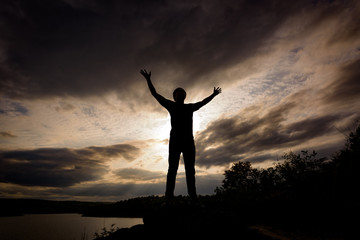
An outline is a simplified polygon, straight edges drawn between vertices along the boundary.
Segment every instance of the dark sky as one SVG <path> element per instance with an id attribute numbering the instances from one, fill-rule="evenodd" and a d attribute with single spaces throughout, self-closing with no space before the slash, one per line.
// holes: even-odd
<path id="1" fill-rule="evenodd" d="M 2 75 L 5 81 L 1 81 L 2 92 L 11 97 L 22 98 L 42 98 L 67 95 L 78 97 L 98 95 L 115 90 L 121 97 L 139 81 L 137 69 L 150 66 L 155 72 L 163 72 L 173 71 L 175 76 L 170 80 L 189 86 L 193 86 L 211 77 L 214 73 L 241 63 L 256 55 L 267 54 L 271 49 L 267 42 L 284 22 L 299 14 L 309 14 L 312 18 L 310 22 L 304 21 L 303 29 L 294 29 L 294 31 L 309 31 L 353 5 L 349 0 L 342 3 L 332 3 L 324 1 L 224 1 L 62 1 L 1 1 L 1 31 Z M 358 29 L 354 21 L 352 27 L 343 30 L 342 36 L 332 38 L 353 38 L 358 36 Z M 245 76 L 250 73 L 244 71 Z"/>

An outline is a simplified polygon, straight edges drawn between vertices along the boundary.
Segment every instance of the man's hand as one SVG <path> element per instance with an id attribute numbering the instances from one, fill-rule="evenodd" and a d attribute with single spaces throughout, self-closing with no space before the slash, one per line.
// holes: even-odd
<path id="1" fill-rule="evenodd" d="M 214 89 L 213 93 L 215 96 L 221 93 L 222 91 L 223 90 L 219 87 L 214 87 Z"/>
<path id="2" fill-rule="evenodd" d="M 151 74 L 151 70 L 148 74 L 146 70 L 147 69 L 141 69 L 140 72 L 145 78 L 145 79 L 150 80 Z"/>

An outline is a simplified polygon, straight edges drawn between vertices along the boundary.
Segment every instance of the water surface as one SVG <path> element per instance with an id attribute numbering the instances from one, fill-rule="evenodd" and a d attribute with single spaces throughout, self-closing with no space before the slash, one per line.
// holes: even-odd
<path id="1" fill-rule="evenodd" d="M 80 240 L 93 240 L 95 232 L 101 233 L 104 227 L 110 229 L 111 225 L 115 223 L 115 227 L 124 228 L 143 223 L 141 218 L 109 218 L 87 217 L 83 217 L 79 214 L 32 214 L 30 215 L 11 217 L 0 217 L 0 239 L 3 240 Z"/>

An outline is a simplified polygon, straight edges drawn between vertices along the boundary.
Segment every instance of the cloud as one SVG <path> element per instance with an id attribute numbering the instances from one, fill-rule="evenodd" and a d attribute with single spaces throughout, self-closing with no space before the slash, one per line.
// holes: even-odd
<path id="1" fill-rule="evenodd" d="M 352 103 L 360 98 L 360 70 L 359 72 L 360 66 L 360 58 L 349 63 L 344 64 L 340 67 L 339 76 L 327 85 L 323 90 L 323 95 L 322 99 L 325 104 L 337 105 L 341 107 L 341 106 L 348 105 Z"/>
<path id="2" fill-rule="evenodd" d="M 125 160 L 132 161 L 136 159 L 140 152 L 140 149 L 132 145 L 128 144 L 115 144 L 117 145 L 113 145 L 102 147 L 93 146 L 84 148 L 76 151 L 78 152 L 76 153 L 82 154 L 89 157 L 94 156 L 103 157 L 101 158 L 121 157 L 125 159 Z"/>
<path id="3" fill-rule="evenodd" d="M 151 171 L 138 168 L 120 168 L 122 169 L 117 169 L 112 172 L 119 177 L 119 178 L 124 180 L 141 181 L 153 181 L 161 179 L 164 180 L 166 175 L 164 172 L 156 171 Z"/>
<path id="4" fill-rule="evenodd" d="M 276 160 L 277 156 L 270 153 L 297 146 L 323 136 L 334 134 L 336 124 L 347 118 L 351 117 L 354 113 L 341 113 L 333 114 L 329 113 L 324 115 L 311 117 L 291 122 L 289 122 L 289 115 L 297 109 L 297 104 L 293 102 L 281 104 L 272 108 L 267 111 L 258 106 L 254 106 L 242 110 L 235 115 L 230 117 L 223 117 L 213 122 L 203 131 L 198 134 L 196 139 L 197 143 L 197 153 L 198 157 L 197 164 L 201 166 L 209 167 L 214 166 L 226 166 L 230 163 L 241 160 L 253 161 Z"/>
<path id="5" fill-rule="evenodd" d="M 103 183 L 95 183 L 78 185 L 67 188 L 50 190 L 51 195 L 67 196 L 72 200 L 74 196 L 78 197 L 80 196 L 88 198 L 104 198 L 114 200 L 126 199 L 136 197 L 154 195 L 163 195 L 165 191 L 165 181 L 140 182 L 135 182 Z M 223 180 L 223 175 L 219 174 L 200 175 L 196 177 L 197 194 L 206 195 L 213 194 L 216 187 L 221 185 L 221 181 Z M 175 195 L 187 195 L 186 179 L 182 173 L 178 174 L 175 190 Z"/>
<path id="6" fill-rule="evenodd" d="M 75 106 L 71 104 L 66 102 L 61 101 L 57 104 L 59 105 L 55 107 L 55 110 L 58 112 L 62 112 L 71 111 L 75 109 Z"/>
<path id="7" fill-rule="evenodd" d="M 9 138 L 13 138 L 18 137 L 12 133 L 13 132 L 7 131 L 1 131 L 0 133 L 0 137 Z"/>
<path id="8" fill-rule="evenodd" d="M 24 106 L 21 102 L 13 101 L 6 99 L 1 99 L 0 112 L 0 114 L 14 116 L 25 116 L 29 114 L 29 112 L 28 108 Z"/>
<path id="9" fill-rule="evenodd" d="M 165 182 L 159 183 L 100 183 L 84 184 L 71 187 L 67 188 L 57 189 L 50 191 L 52 195 L 66 196 L 73 200 L 74 197 L 85 197 L 86 199 L 93 198 L 97 199 L 102 198 L 113 201 L 116 200 L 126 199 L 134 197 L 154 195 L 162 195 L 164 191 L 165 187 Z"/>
<path id="10" fill-rule="evenodd" d="M 114 158 L 122 158 L 128 161 L 132 161 L 139 153 L 139 149 L 129 144 L 120 144 L 102 147 L 88 147 L 80 149 L 60 148 L 45 148 L 29 150 L 4 151 L 0 152 L 0 182 L 12 183 L 29 186 L 41 186 L 66 187 L 87 181 L 95 181 L 101 179 L 109 171 L 109 167 L 104 163 Z"/>
<path id="11" fill-rule="evenodd" d="M 117 201 L 130 198 L 153 195 L 163 195 L 165 191 L 165 177 L 163 181 L 137 182 L 133 181 L 121 182 L 89 182 L 63 187 L 49 187 L 27 186 L 10 183 L 0 183 L 0 197 L 23 198 L 35 198 L 59 200 L 76 200 L 99 201 Z M 196 177 L 197 193 L 203 195 L 213 194 L 216 187 L 221 185 L 223 178 L 223 174 L 208 174 L 206 175 L 200 175 Z M 184 174 L 180 173 L 178 175 L 175 191 L 175 195 L 187 195 L 186 180 Z"/>
<path id="12" fill-rule="evenodd" d="M 32 3 L 20 0 L 14 2 L 8 1 L 0 6 L 4 13 L 1 18 L 2 23 L 2 32 L 7 32 L 0 39 L 3 56 L 1 74 L 5 76 L 0 85 L 3 94 L 15 98 L 37 99 L 58 96 L 73 96 L 78 97 L 102 95 L 114 90 L 122 100 L 137 101 L 134 97 L 140 95 L 144 89 L 137 87 L 144 82 L 138 72 L 138 68 L 151 67 L 157 79 L 167 86 L 181 85 L 187 87 L 204 84 L 220 76 L 227 82 L 224 70 L 243 63 L 245 67 L 238 74 L 243 77 L 257 70 L 252 67 L 248 68 L 246 63 L 250 58 L 266 56 L 271 52 L 271 39 L 276 32 L 287 20 L 305 12 L 310 16 L 319 13 L 317 18 L 307 24 L 307 28 L 324 18 L 335 18 L 337 13 L 343 12 L 348 7 L 339 3 L 330 4 L 299 1 L 226 1 L 197 1 L 185 2 L 161 1 L 154 2 L 142 1 L 124 3 L 117 1 L 43 1 Z M 352 37 L 356 32 L 353 26 L 345 36 Z"/>
<path id="13" fill-rule="evenodd" d="M 67 187 L 61 187 L 55 188 L 30 186 L 26 186 L 0 182 L 0 197 L 23 198 L 31 198 L 57 200 L 74 200 L 97 201 L 116 201 L 136 197 L 154 195 L 161 195 L 164 193 L 165 183 L 95 183 L 91 182 L 79 184 Z"/>

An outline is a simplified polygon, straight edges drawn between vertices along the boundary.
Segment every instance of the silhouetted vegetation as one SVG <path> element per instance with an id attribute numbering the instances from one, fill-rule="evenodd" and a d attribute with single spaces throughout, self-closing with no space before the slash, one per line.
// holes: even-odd
<path id="1" fill-rule="evenodd" d="M 267 169 L 260 169 L 252 168 L 250 162 L 240 162 L 234 163 L 232 167 L 224 173 L 225 178 L 221 187 L 216 188 L 216 193 L 222 195 L 256 195 L 264 199 L 270 198 L 275 196 L 284 195 L 288 198 L 303 198 L 309 195 L 312 197 L 322 195 L 328 190 L 328 184 L 329 176 L 328 172 L 331 167 L 331 162 L 324 158 L 316 158 L 317 154 L 314 150 L 310 153 L 307 151 L 302 151 L 300 155 L 292 152 L 286 153 L 283 156 L 284 161 L 276 163 L 276 165 Z"/>
<path id="2" fill-rule="evenodd" d="M 112 224 L 110 228 L 110 229 L 105 228 L 107 227 L 103 227 L 99 233 L 98 232 L 94 233 L 95 239 L 100 239 L 108 237 L 115 233 L 115 232 L 119 230 L 119 228 L 114 226 L 116 225 L 114 224 Z"/>
<path id="3" fill-rule="evenodd" d="M 347 137 L 345 147 L 340 151 L 333 157 L 333 163 L 334 185 L 334 197 L 339 201 L 344 202 L 348 201 L 356 203 L 359 203 L 359 195 L 357 190 L 359 187 L 360 180 L 359 176 L 360 168 L 360 124 L 356 130 L 350 133 Z"/>

